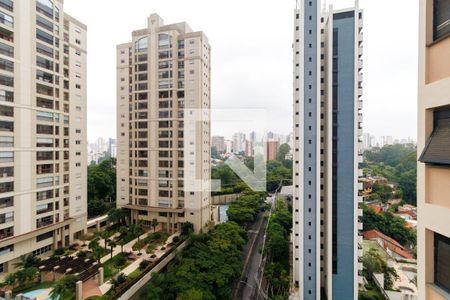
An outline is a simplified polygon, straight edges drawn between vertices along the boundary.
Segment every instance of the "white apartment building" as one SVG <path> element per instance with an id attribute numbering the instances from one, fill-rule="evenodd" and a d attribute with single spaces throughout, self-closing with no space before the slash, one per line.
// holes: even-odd
<path id="1" fill-rule="evenodd" d="M 299 0 L 294 15 L 294 42 L 293 47 L 294 77 L 294 105 L 293 190 L 293 298 L 309 300 L 330 299 L 357 299 L 359 286 L 361 279 L 362 263 L 358 260 L 362 255 L 362 224 L 360 220 L 362 198 L 358 195 L 362 187 L 357 181 L 362 174 L 358 164 L 362 162 L 362 113 L 362 49 L 362 13 L 357 4 L 352 9 L 334 10 L 332 6 L 328 9 L 321 11 L 320 1 L 306 0 Z"/>
<path id="2" fill-rule="evenodd" d="M 87 218 L 86 98 L 86 26 L 63 11 L 63 0 L 1 0 L 0 6 L 0 227 L 0 276 L 13 271 L 20 256 L 28 254 L 48 255 L 56 248 L 69 245 L 85 231 Z"/>
<path id="3" fill-rule="evenodd" d="M 162 19 L 153 13 L 148 19 L 146 28 L 134 31 L 131 43 L 117 45 L 117 206 L 130 208 L 132 221 L 142 220 L 148 227 L 152 219 L 156 218 L 163 229 L 171 232 L 179 230 L 182 223 L 189 222 L 193 224 L 196 232 L 204 228 L 212 219 L 210 200 L 210 188 L 208 184 L 210 177 L 210 121 L 197 122 L 194 132 L 185 132 L 184 115 L 185 111 L 191 113 L 190 109 L 210 110 L 210 46 L 204 33 L 199 31 L 195 32 L 185 23 L 165 25 Z M 185 175 L 201 180 L 204 184 L 200 191 L 185 191 L 184 182 Z M 190 138 L 195 151 L 184 153 L 184 142 Z M 187 166 L 195 170 L 195 174 L 186 174 Z"/>

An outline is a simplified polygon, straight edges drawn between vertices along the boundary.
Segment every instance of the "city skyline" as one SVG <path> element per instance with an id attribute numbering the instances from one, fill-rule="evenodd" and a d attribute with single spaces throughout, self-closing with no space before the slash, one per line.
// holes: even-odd
<path id="1" fill-rule="evenodd" d="M 88 78 L 95 78 L 96 84 L 88 86 L 88 135 L 90 140 L 100 136 L 115 137 L 115 94 L 109 87 L 115 85 L 115 65 L 110 62 L 115 60 L 115 45 L 126 39 L 133 28 L 143 27 L 148 14 L 154 11 L 166 16 L 167 22 L 178 22 L 185 19 L 192 20 L 192 26 L 202 28 L 209 33 L 209 38 L 214 47 L 212 62 L 216 66 L 212 71 L 212 108 L 264 108 L 270 113 L 269 127 L 274 131 L 286 134 L 292 131 L 291 76 L 291 57 L 292 35 L 289 29 L 292 25 L 291 15 L 296 2 L 254 1 L 239 2 L 241 9 L 236 12 L 232 1 L 218 9 L 215 4 L 200 0 L 193 3 L 175 0 L 167 1 L 146 1 L 134 0 L 124 7 L 110 6 L 109 14 L 102 16 L 103 21 L 99 23 L 96 12 L 103 8 L 103 1 L 65 0 L 67 9 L 87 24 L 89 29 L 88 42 L 90 53 L 88 57 Z M 417 38 L 414 30 L 406 31 L 400 36 L 390 29 L 399 21 L 396 11 L 404 11 L 402 23 L 409 28 L 416 28 L 418 23 L 418 5 L 410 5 L 408 0 L 390 1 L 386 0 L 378 1 L 360 0 L 360 7 L 365 10 L 365 35 L 372 37 L 365 42 L 364 85 L 365 96 L 364 115 L 364 128 L 376 136 L 389 135 L 403 137 L 416 137 L 416 74 Z M 216 125 L 212 114 L 212 135 L 230 135 L 239 130 L 231 124 L 224 126 Z M 241 27 L 244 22 L 259 24 L 260 29 L 249 35 Z M 352 6 L 355 1 L 345 0 L 327 1 L 338 7 Z M 277 42 L 268 43 L 266 36 L 277 36 Z M 259 14 L 247 14 L 257 6 Z M 236 22 L 226 22 L 231 14 Z M 119 19 L 128 19 L 126 23 L 115 21 Z M 379 15 L 383 15 L 383 23 L 379 23 Z M 391 44 L 396 44 L 396 51 L 392 51 Z M 271 85 L 271 90 L 259 88 Z M 177 11 L 172 10 L 174 6 L 180 7 Z M 112 30 L 104 31 L 106 25 Z M 266 21 L 275 18 L 274 22 Z"/>

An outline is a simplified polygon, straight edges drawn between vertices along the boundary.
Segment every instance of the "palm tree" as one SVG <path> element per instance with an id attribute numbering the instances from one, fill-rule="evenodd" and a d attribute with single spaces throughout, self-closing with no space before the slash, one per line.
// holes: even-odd
<path id="1" fill-rule="evenodd" d="M 37 275 L 39 271 L 38 270 L 36 267 L 30 267 L 23 269 L 23 271 L 25 276 L 26 282 L 32 282 L 36 279 L 36 275 Z"/>
<path id="2" fill-rule="evenodd" d="M 66 275 L 60 280 L 56 282 L 54 286 L 52 291 L 50 292 L 50 296 L 52 300 L 56 300 L 64 295 L 75 292 L 76 284 L 78 280 L 77 276 L 73 275 Z"/>
<path id="3" fill-rule="evenodd" d="M 152 228 L 153 227 L 155 233 L 156 229 L 156 228 L 159 224 L 158 220 L 156 218 L 152 219 L 151 224 Z"/>
<path id="4" fill-rule="evenodd" d="M 33 255 L 22 255 L 19 262 L 14 264 L 15 267 L 18 268 L 24 268 L 37 267 L 41 260 L 37 257 Z"/>
<path id="5" fill-rule="evenodd" d="M 111 260 L 113 256 L 113 250 L 117 245 L 117 244 L 114 240 L 110 240 L 109 239 L 108 244 L 111 249 Z"/>
<path id="6" fill-rule="evenodd" d="M 107 243 L 108 239 L 112 236 L 112 232 L 105 230 L 100 233 L 100 235 L 104 240 L 104 244 L 105 244 L 104 248 L 107 248 Z"/>
<path id="7" fill-rule="evenodd" d="M 117 242 L 120 246 L 120 252 L 123 253 L 123 246 L 125 243 L 126 242 L 122 239 L 121 239 Z"/>
<path id="8" fill-rule="evenodd" d="M 11 288 L 13 288 L 16 283 L 16 274 L 14 273 L 9 273 L 6 277 L 4 283 L 5 281 L 5 284 Z"/>
<path id="9" fill-rule="evenodd" d="M 140 220 L 133 226 L 133 233 L 138 239 L 138 243 L 140 240 L 140 234 L 141 236 L 144 232 L 143 227 L 143 222 L 144 221 Z"/>
<path id="10" fill-rule="evenodd" d="M 94 258 L 100 262 L 101 256 L 101 248 L 99 243 L 99 239 L 97 238 L 93 238 L 95 239 L 91 240 L 88 246 L 88 247 L 92 252 L 94 256 Z"/>

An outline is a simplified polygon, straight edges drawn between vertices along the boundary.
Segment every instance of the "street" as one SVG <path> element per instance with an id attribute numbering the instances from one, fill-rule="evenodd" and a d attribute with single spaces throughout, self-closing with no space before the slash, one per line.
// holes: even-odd
<path id="1" fill-rule="evenodd" d="M 265 299 L 264 292 L 260 290 L 259 286 L 263 275 L 261 270 L 259 270 L 262 258 L 262 256 L 259 251 L 263 247 L 268 219 L 264 217 L 264 212 L 260 212 L 257 217 L 257 219 L 252 225 L 248 231 L 249 240 L 243 251 L 243 267 L 240 280 L 233 285 L 232 296 L 232 300 Z M 271 198 L 271 201 L 273 205 L 273 198 Z"/>

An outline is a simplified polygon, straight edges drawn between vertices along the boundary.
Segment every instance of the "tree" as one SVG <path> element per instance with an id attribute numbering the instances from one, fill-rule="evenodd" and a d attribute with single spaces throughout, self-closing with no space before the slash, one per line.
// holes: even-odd
<path id="1" fill-rule="evenodd" d="M 112 208 L 108 213 L 108 222 L 110 222 L 116 224 L 125 225 L 124 222 L 125 224 L 124 220 L 129 214 L 128 210 L 127 210 L 123 208 Z"/>
<path id="2" fill-rule="evenodd" d="M 50 292 L 50 296 L 52 300 L 55 300 L 71 294 L 75 293 L 76 283 L 78 281 L 78 277 L 74 275 L 67 275 L 55 283 L 52 291 Z"/>
<path id="3" fill-rule="evenodd" d="M 185 236 L 189 236 L 194 230 L 193 228 L 193 224 L 189 222 L 186 222 L 181 224 L 181 235 Z"/>
<path id="4" fill-rule="evenodd" d="M 364 254 L 362 258 L 363 266 L 363 273 L 367 280 L 372 280 L 373 274 L 376 273 L 384 273 L 384 288 L 387 290 L 391 290 L 393 286 L 394 281 L 398 276 L 394 268 L 389 267 L 385 259 L 374 249 L 370 249 L 367 253 Z"/>
<path id="5" fill-rule="evenodd" d="M 126 276 L 122 273 L 119 274 L 110 280 L 112 281 L 110 281 L 114 288 L 118 288 L 121 284 L 125 283 L 126 279 Z"/>
<path id="6" fill-rule="evenodd" d="M 123 239 L 120 239 L 118 242 L 119 246 L 120 244 L 121 249 L 121 253 L 123 253 L 123 248 L 124 244 L 125 244 Z"/>
<path id="7" fill-rule="evenodd" d="M 192 288 L 186 291 L 177 296 L 176 300 L 203 300 L 204 298 L 203 293 L 201 290 Z"/>
<path id="8" fill-rule="evenodd" d="M 88 180 L 87 184 L 88 190 L 88 209 L 89 217 L 105 214 L 109 208 L 114 206 L 113 202 L 116 197 L 115 193 L 116 189 L 116 160 L 113 158 L 109 158 L 96 165 L 92 165 L 88 167 Z"/>
<path id="9" fill-rule="evenodd" d="M 281 162 L 285 160 L 286 155 L 290 152 L 291 148 L 288 143 L 281 144 L 278 150 L 277 156 L 277 160 Z"/>
<path id="10" fill-rule="evenodd" d="M 363 229 L 365 231 L 376 229 L 386 235 L 391 237 L 399 242 L 400 244 L 408 246 L 412 246 L 416 245 L 416 233 L 411 229 L 406 227 L 406 221 L 401 218 L 396 216 L 389 212 L 385 212 L 377 213 L 364 204 L 363 207 L 363 219 L 362 217 Z"/>
<path id="11" fill-rule="evenodd" d="M 33 255 L 23 255 L 20 257 L 20 261 L 14 264 L 15 267 L 25 269 L 23 268 L 38 267 L 36 266 L 40 263 L 41 259 Z"/>
<path id="12" fill-rule="evenodd" d="M 112 232 L 108 231 L 109 230 L 105 230 L 99 233 L 103 240 L 104 238 L 104 248 L 107 248 L 107 244 L 110 237 L 112 236 Z"/>
<path id="13" fill-rule="evenodd" d="M 94 258 L 99 262 L 100 262 L 102 251 L 101 247 L 99 243 L 99 239 L 98 238 L 94 238 L 93 241 L 92 239 L 88 245 L 88 248 L 92 251 Z"/>
<path id="14" fill-rule="evenodd" d="M 5 281 L 5 284 L 11 288 L 13 288 L 16 283 L 16 274 L 14 273 L 9 273 L 6 277 L 4 283 Z"/>
<path id="15" fill-rule="evenodd" d="M 156 230 L 156 228 L 159 224 L 158 220 L 155 218 L 153 220 L 152 218 L 151 225 L 153 227 L 154 233 Z"/>
<path id="16" fill-rule="evenodd" d="M 113 256 L 113 250 L 117 245 L 117 243 L 113 240 L 109 240 L 108 243 L 109 248 L 110 246 L 111 260 Z"/>

